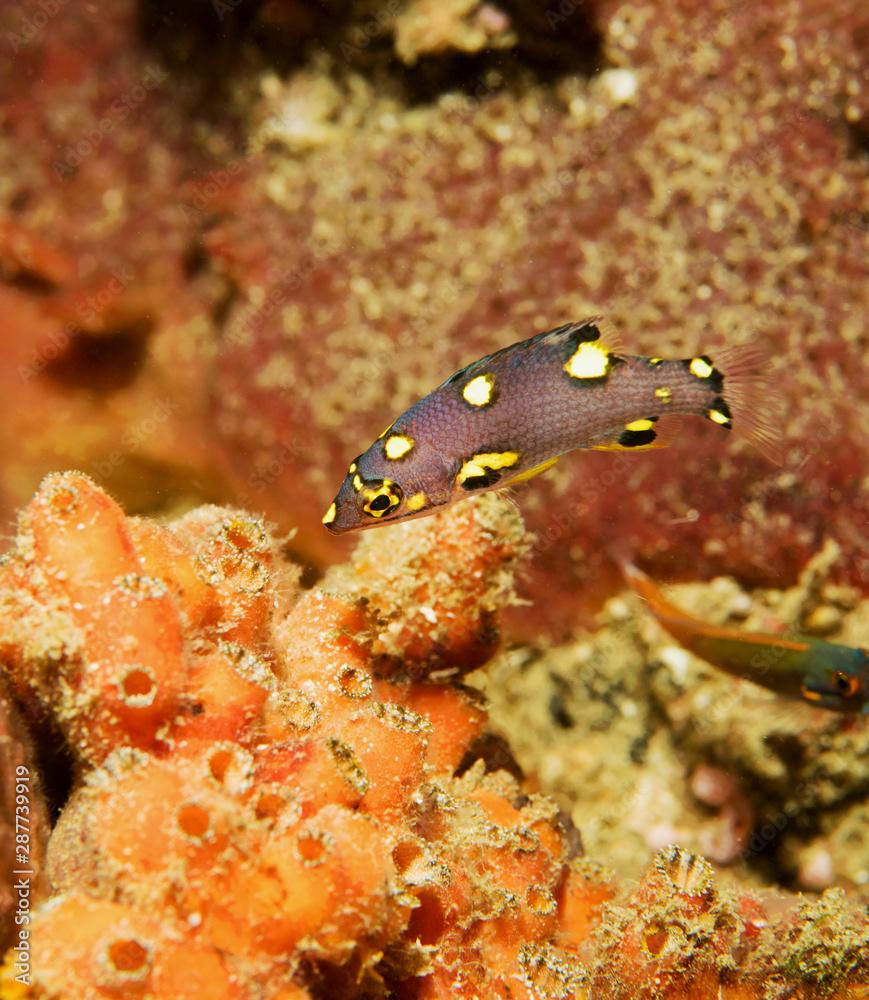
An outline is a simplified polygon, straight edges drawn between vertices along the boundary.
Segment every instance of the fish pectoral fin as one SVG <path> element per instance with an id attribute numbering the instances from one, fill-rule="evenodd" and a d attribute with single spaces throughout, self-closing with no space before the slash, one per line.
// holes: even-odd
<path id="1" fill-rule="evenodd" d="M 541 463 L 520 473 L 503 484 L 505 486 L 512 486 L 529 480 L 546 471 L 558 462 L 560 456 L 556 456 Z"/>

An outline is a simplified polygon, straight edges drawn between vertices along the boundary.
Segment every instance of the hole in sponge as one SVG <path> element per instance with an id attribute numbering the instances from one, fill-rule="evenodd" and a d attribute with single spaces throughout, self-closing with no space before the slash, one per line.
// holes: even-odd
<path id="1" fill-rule="evenodd" d="M 342 669 L 339 675 L 338 682 L 342 692 L 346 697 L 354 699 L 363 699 L 370 695 L 372 688 L 372 678 L 367 672 L 351 666 L 347 666 Z"/>
<path id="2" fill-rule="evenodd" d="M 250 788 L 252 782 L 253 762 L 249 752 L 229 742 L 221 742 L 213 746 L 209 751 L 205 761 L 208 775 L 226 791 L 232 794 L 242 794 Z"/>
<path id="3" fill-rule="evenodd" d="M 397 844 L 392 853 L 393 860 L 398 871 L 403 874 L 416 862 L 423 856 L 423 849 L 416 843 L 412 841 L 405 841 Z"/>
<path id="4" fill-rule="evenodd" d="M 274 824 L 279 821 L 282 829 L 296 824 L 301 818 L 302 811 L 301 806 L 293 793 L 288 788 L 276 782 L 260 786 L 254 806 L 255 814 L 258 820 L 265 821 L 270 824 Z"/>
<path id="5" fill-rule="evenodd" d="M 269 700 L 276 710 L 279 717 L 286 725 L 303 730 L 307 730 L 316 726 L 320 718 L 320 711 L 318 705 L 299 691 L 283 689 L 272 694 Z"/>
<path id="6" fill-rule="evenodd" d="M 149 321 L 144 320 L 137 326 L 99 335 L 78 334 L 72 338 L 66 353 L 46 367 L 45 374 L 55 382 L 67 386 L 100 394 L 108 394 L 119 391 L 131 385 L 139 375 L 145 363 L 147 352 Z"/>
<path id="7" fill-rule="evenodd" d="M 551 891 L 545 887 L 541 886 L 530 886 L 526 893 L 526 901 L 530 910 L 536 914 L 541 915 L 547 915 L 555 911 L 556 905 L 555 899 Z"/>
<path id="8" fill-rule="evenodd" d="M 121 679 L 120 685 L 123 701 L 127 706 L 135 708 L 145 708 L 153 704 L 157 690 L 156 682 L 152 673 L 147 667 L 138 666 L 128 670 Z"/>
<path id="9" fill-rule="evenodd" d="M 241 551 L 264 548 L 267 540 L 261 525 L 255 521 L 237 517 L 226 522 L 223 526 L 223 531 L 226 538 L 233 547 Z"/>
<path id="10" fill-rule="evenodd" d="M 77 503 L 78 495 L 77 491 L 72 487 L 57 483 L 48 490 L 46 496 L 46 501 L 53 513 L 60 515 L 64 515 L 72 513 L 75 509 Z"/>
<path id="11" fill-rule="evenodd" d="M 298 855 L 305 864 L 312 867 L 323 863 L 330 852 L 331 840 L 326 833 L 314 831 L 303 831 L 297 835 L 296 844 Z"/>
<path id="12" fill-rule="evenodd" d="M 176 815 L 179 828 L 186 836 L 193 840 L 200 841 L 204 840 L 210 831 L 211 821 L 209 813 L 204 807 L 196 803 L 189 802 L 179 807 Z"/>
<path id="13" fill-rule="evenodd" d="M 209 757 L 208 764 L 209 770 L 211 774 L 218 782 L 223 783 L 227 772 L 234 759 L 234 755 L 229 748 L 214 750 Z"/>
<path id="14" fill-rule="evenodd" d="M 647 952 L 653 956 L 657 956 L 661 954 L 667 946 L 669 935 L 666 928 L 656 924 L 652 924 L 645 928 L 643 938 L 643 944 Z"/>
<path id="15" fill-rule="evenodd" d="M 121 938 L 109 943 L 105 955 L 106 964 L 111 971 L 128 983 L 144 980 L 150 972 L 152 961 L 150 947 L 133 938 Z"/>
<path id="16" fill-rule="evenodd" d="M 285 800 L 279 793 L 264 791 L 258 797 L 255 808 L 255 813 L 258 819 L 274 819 L 280 812 L 285 804 Z"/>

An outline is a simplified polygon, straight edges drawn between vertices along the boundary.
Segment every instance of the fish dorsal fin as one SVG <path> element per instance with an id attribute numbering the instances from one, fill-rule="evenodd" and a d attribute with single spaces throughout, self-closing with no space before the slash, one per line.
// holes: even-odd
<path id="1" fill-rule="evenodd" d="M 619 336 L 611 322 L 601 315 L 595 315 L 579 321 L 567 323 L 535 335 L 523 341 L 509 345 L 483 357 L 450 375 L 438 388 L 452 384 L 460 380 L 469 379 L 491 366 L 493 362 L 507 355 L 512 355 L 534 348 L 542 342 L 559 339 L 566 341 L 574 340 L 577 345 L 581 343 L 596 343 L 603 347 L 609 355 L 616 357 L 623 356 L 623 350 Z"/>
<path id="2" fill-rule="evenodd" d="M 596 343 L 605 348 L 608 353 L 615 356 L 623 356 L 624 348 L 619 333 L 611 322 L 602 315 L 593 315 L 580 321 L 568 323 L 538 335 L 538 339 L 553 338 L 559 336 L 572 339 L 577 343 L 583 342 Z"/>

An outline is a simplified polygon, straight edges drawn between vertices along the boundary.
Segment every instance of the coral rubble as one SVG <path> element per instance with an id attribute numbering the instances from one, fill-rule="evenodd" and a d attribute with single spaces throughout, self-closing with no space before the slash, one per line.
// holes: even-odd
<path id="1" fill-rule="evenodd" d="M 842 894 L 828 893 L 816 905 L 756 897 L 719 888 L 707 862 L 676 847 L 663 851 L 637 886 L 625 885 L 582 857 L 578 832 L 560 809 L 486 755 L 486 708 L 460 678 L 492 653 L 498 610 L 510 600 L 512 571 L 529 543 L 513 505 L 492 494 L 431 519 L 372 534 L 348 564 L 312 590 L 299 591 L 297 573 L 264 523 L 239 510 L 205 506 L 164 525 L 128 516 L 84 474 L 51 475 L 21 515 L 15 545 L 0 564 L 0 662 L 32 725 L 60 732 L 74 761 L 73 787 L 48 842 L 49 899 L 36 908 L 30 930 L 30 984 L 17 980 L 14 948 L 0 976 L 0 997 L 39 1000 L 118 998 L 264 1000 L 348 998 L 563 1000 L 592 997 L 758 997 L 777 983 L 803 997 L 850 997 L 868 969 L 861 918 Z"/>

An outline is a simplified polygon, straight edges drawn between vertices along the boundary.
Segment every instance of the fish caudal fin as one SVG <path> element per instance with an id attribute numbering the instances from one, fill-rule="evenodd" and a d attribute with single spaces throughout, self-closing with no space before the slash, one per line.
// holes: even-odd
<path id="1" fill-rule="evenodd" d="M 715 373 L 720 376 L 721 388 L 706 414 L 711 421 L 734 431 L 748 441 L 773 463 L 781 465 L 784 459 L 781 434 L 782 410 L 780 397 L 776 393 L 768 353 L 758 345 L 749 344 L 722 349 L 709 359 Z M 702 362 L 704 358 L 695 358 L 689 363 Z"/>
<path id="2" fill-rule="evenodd" d="M 668 613 L 673 617 L 681 617 L 683 613 L 674 605 L 668 602 L 661 591 L 648 575 L 638 568 L 628 557 L 625 553 L 616 551 L 612 553 L 627 583 L 634 592 L 650 605 L 656 616 Z"/>
<path id="3" fill-rule="evenodd" d="M 652 579 L 634 564 L 628 553 L 617 549 L 610 549 L 610 554 L 620 569 L 626 582 L 633 592 L 645 602 L 651 612 L 661 625 L 681 643 L 690 649 L 690 639 L 704 624 L 670 601 Z"/>

